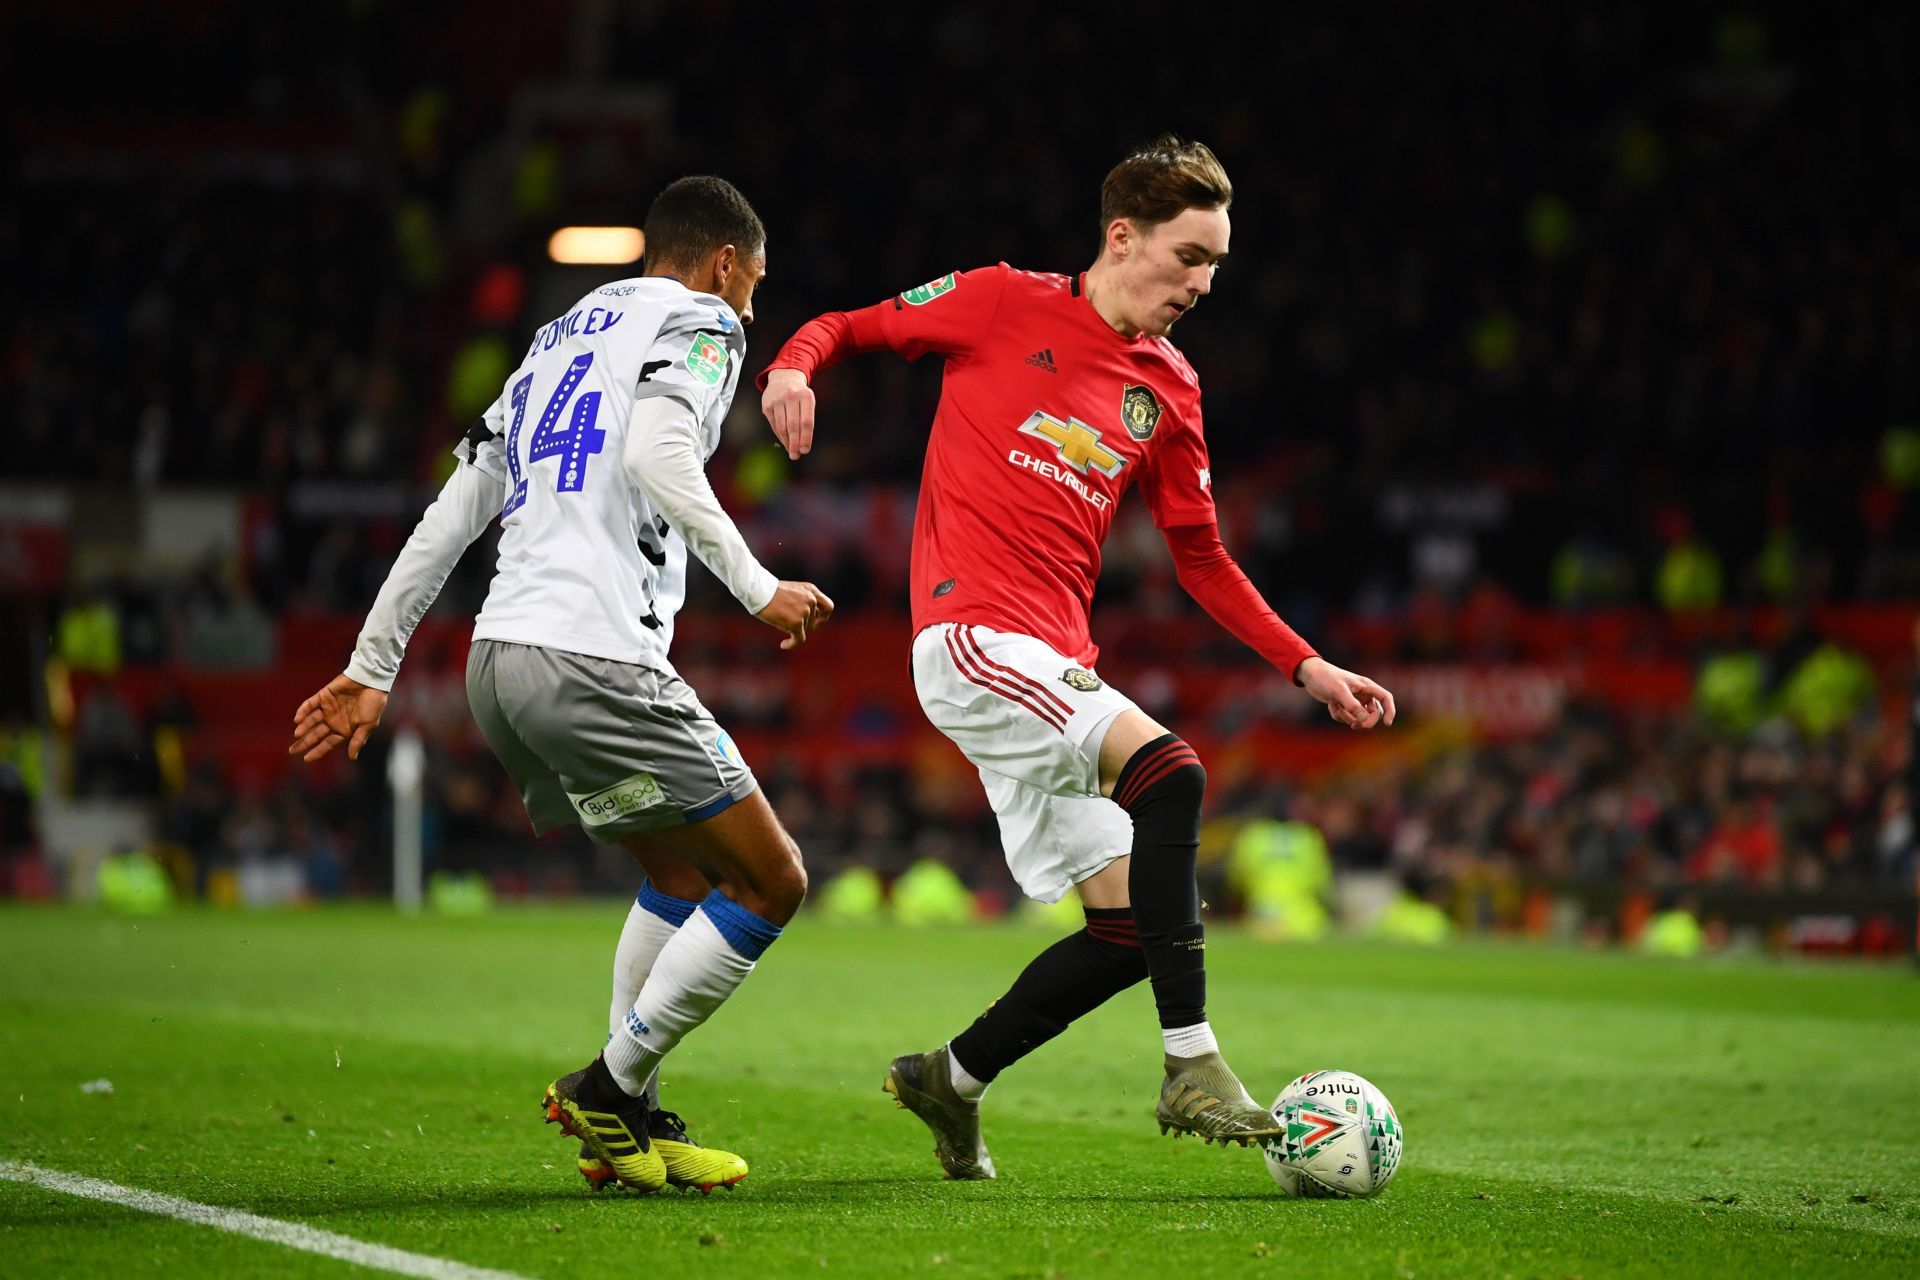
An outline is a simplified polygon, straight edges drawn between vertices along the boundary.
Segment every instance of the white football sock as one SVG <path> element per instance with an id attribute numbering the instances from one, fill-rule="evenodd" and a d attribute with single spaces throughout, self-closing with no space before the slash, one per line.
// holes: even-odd
<path id="1" fill-rule="evenodd" d="M 1218 1052 L 1218 1046 L 1209 1022 L 1204 1021 L 1187 1027 L 1175 1028 L 1162 1028 L 1165 1051 L 1168 1055 L 1186 1058 L 1194 1058 Z"/>
<path id="2" fill-rule="evenodd" d="M 621 933 L 614 961 L 609 1024 L 609 1039 L 618 1031 L 646 981 L 660 951 L 678 930 L 678 925 L 645 904 L 653 892 L 649 886 L 633 904 Z M 649 1106 L 658 1107 L 658 1070 L 650 1074 L 644 1085 Z M 669 910 L 682 904 L 685 900 L 666 898 Z"/>
<path id="3" fill-rule="evenodd" d="M 950 1080 L 956 1092 L 963 1100 L 977 1102 L 985 1093 L 991 1082 L 982 1082 L 970 1074 L 962 1065 L 948 1044 L 947 1052 Z"/>
<path id="4" fill-rule="evenodd" d="M 689 1032 L 703 1023 L 727 999 L 753 969 L 755 963 L 727 942 L 704 903 L 660 950 L 643 987 L 608 1042 L 603 1057 L 619 1087 L 631 1095 L 639 1096 L 663 1057 Z"/>
<path id="5" fill-rule="evenodd" d="M 630 910 L 617 945 L 613 968 L 612 993 L 609 1017 L 609 1031 L 618 1030 L 649 975 L 660 951 L 677 932 L 678 926 L 636 902 Z"/>

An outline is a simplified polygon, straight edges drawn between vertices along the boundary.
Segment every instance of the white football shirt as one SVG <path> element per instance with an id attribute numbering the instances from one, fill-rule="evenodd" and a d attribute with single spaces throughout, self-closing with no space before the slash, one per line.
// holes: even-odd
<path id="1" fill-rule="evenodd" d="M 693 292 L 669 277 L 639 277 L 606 284 L 585 296 L 565 315 L 541 327 L 501 395 L 458 447 L 462 458 L 506 483 L 497 569 L 472 637 L 555 648 L 672 672 L 667 653 L 686 588 L 687 545 L 622 467 L 625 438 L 634 405 L 646 396 L 672 395 L 690 407 L 701 428 L 702 463 L 713 455 L 737 385 L 745 349 L 744 327 L 731 307 L 717 296 Z"/>

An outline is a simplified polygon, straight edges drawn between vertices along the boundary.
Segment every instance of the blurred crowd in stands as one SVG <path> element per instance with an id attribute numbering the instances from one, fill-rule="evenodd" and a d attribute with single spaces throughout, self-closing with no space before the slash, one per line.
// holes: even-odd
<path id="1" fill-rule="evenodd" d="M 1248 721 L 1227 704 L 1168 717 L 1210 748 L 1213 780 L 1203 855 L 1215 886 L 1227 891 L 1227 852 L 1239 825 L 1268 818 L 1306 826 L 1337 870 L 1387 873 L 1444 906 L 1464 925 L 1516 927 L 1529 885 L 1617 883 L 1657 891 L 1708 888 L 1804 894 L 1910 891 L 1918 869 L 1912 798 L 1920 788 L 1900 687 L 1881 691 L 1869 675 L 1863 687 L 1818 686 L 1786 679 L 1733 699 L 1706 677 L 1680 706 L 1632 708 L 1577 697 L 1540 733 L 1488 735 L 1411 706 L 1407 737 L 1391 750 L 1296 774 L 1264 768 L 1244 751 Z M 195 744 L 199 717 L 180 688 L 165 688 L 138 710 L 104 673 L 66 677 L 81 693 L 71 720 L 71 773 L 77 797 L 146 799 L 162 809 L 161 844 L 197 893 L 221 901 L 384 892 L 388 884 L 392 812 L 385 765 L 390 734 L 376 738 L 357 766 L 305 771 L 230 765 Z M 991 909 L 1018 897 L 1000 860 L 997 831 L 975 780 L 948 746 L 920 726 L 904 677 L 891 694 L 836 708 L 826 726 L 794 731 L 780 688 L 720 682 L 708 701 L 746 743 L 762 782 L 822 882 L 846 867 L 870 868 L 889 881 L 926 857 L 951 865 Z M 433 640 L 411 659 L 389 714 L 389 729 L 415 728 L 427 746 L 427 857 L 430 868 L 481 872 L 506 894 L 630 889 L 634 873 L 624 856 L 567 831 L 534 843 L 518 799 L 466 712 L 460 645 Z M 19 723 L 0 731 L 0 794 L 45 785 L 45 763 L 29 765 L 34 733 Z M 1131 659 L 1129 686 L 1150 694 L 1169 675 Z M 1302 728 L 1311 754 L 1350 741 L 1337 730 Z M 270 760 L 288 704 L 261 709 Z M 31 827 L 14 826 L 8 844 L 16 854 L 31 846 Z M 1756 657 L 1737 653 L 1709 659 L 1702 671 Z M 871 654 L 845 652 L 839 662 L 868 663 Z M 1818 652 L 1794 670 L 1818 671 Z M 1292 716 L 1312 710 L 1294 693 Z M 881 749 L 856 750 L 864 733 Z"/>
<path id="2" fill-rule="evenodd" d="M 1443 624 L 1526 609 L 1640 606 L 1655 614 L 1920 598 L 1920 183 L 1920 119 L 1905 53 L 1920 35 L 1916 13 L 1532 7 L 1473 23 L 1442 7 L 1361 23 L 1337 12 L 1275 13 L 1196 48 L 1171 102 L 1138 25 L 1033 9 L 1010 31 L 983 8 L 458 4 L 255 6 L 214 0 L 176 12 L 108 3 L 6 18 L 0 68 L 14 89 L 0 165 L 19 198 L 0 203 L 0 483 L 71 484 L 109 505 L 167 488 L 241 493 L 243 535 L 230 553 L 160 572 L 85 553 L 91 530 L 72 531 L 70 587 L 7 616 L 37 620 L 66 671 L 273 663 L 276 631 L 365 609 L 464 425 L 492 398 L 530 328 L 615 269 L 553 268 L 544 238 L 560 222 L 637 222 L 655 189 L 684 171 L 722 172 L 755 200 L 771 232 L 752 365 L 816 311 L 865 304 L 949 270 L 992 261 L 1072 272 L 1092 258 L 1098 179 L 1123 147 L 1169 127 L 1214 145 L 1236 182 L 1234 249 L 1209 299 L 1176 335 L 1200 374 L 1227 542 L 1285 616 L 1311 637 L 1354 617 L 1394 622 L 1400 659 L 1502 659 L 1500 633 Z M 1911 668 L 1878 654 L 1830 723 L 1811 728 L 1742 691 L 1785 681 L 1755 650 L 1714 653 L 1677 631 L 1656 643 L 1704 673 L 1696 700 L 1663 713 L 1578 705 L 1549 731 L 1275 784 L 1215 788 L 1218 814 L 1290 813 L 1319 826 L 1340 862 L 1403 871 L 1438 894 L 1508 873 L 1797 888 L 1911 881 L 1914 840 L 1899 697 Z M 820 581 L 847 612 L 903 613 L 906 532 L 939 370 L 871 357 L 822 377 L 820 447 L 789 467 L 744 386 L 713 469 L 720 492 L 777 571 Z M 193 745 L 201 710 L 182 698 L 133 703 L 94 681 L 62 722 L 77 794 L 161 797 L 168 841 L 191 853 L 197 877 L 274 860 L 321 894 L 380 885 L 385 794 L 377 772 L 240 778 Z M 930 853 L 1005 891 L 990 818 L 969 798 L 935 798 L 910 763 L 863 762 L 828 780 L 780 756 L 757 763 L 778 807 L 816 858 L 896 869 Z M 568 856 L 530 864 L 518 806 L 466 722 L 452 660 L 414 659 L 401 683 L 429 737 L 431 845 L 443 858 L 562 888 L 624 875 L 572 836 Z M 1179 595 L 1145 513 L 1124 509 L 1108 547 L 1100 607 L 1209 626 Z M 0 702 L 0 839 L 28 841 L 16 797 L 48 784 L 36 686 Z M 140 72 L 102 81 L 65 74 L 101 38 L 141 45 Z M 448 584 L 440 616 L 470 614 L 489 579 L 491 534 Z M 728 603 L 696 574 L 693 611 Z M 779 719 L 748 697 L 722 714 Z"/>
<path id="3" fill-rule="evenodd" d="M 1686 717 L 1624 719 L 1591 707 L 1578 708 L 1551 732 L 1533 739 L 1445 752 L 1416 768 L 1365 772 L 1298 796 L 1294 808 L 1328 834 L 1342 865 L 1385 865 L 1453 883 L 1500 879 L 1607 880 L 1654 886 L 1707 885 L 1810 891 L 1912 883 L 1914 837 L 1906 776 L 1888 766 L 1904 749 L 1882 725 L 1865 719 L 1811 743 L 1780 721 L 1745 741 L 1730 741 Z M 1498 903 L 1478 908 L 1498 919 Z"/>
<path id="4" fill-rule="evenodd" d="M 213 4 L 201 22 L 142 15 L 115 35 L 151 43 L 148 78 L 86 86 L 60 76 L 111 21 L 88 10 L 13 18 L 0 62 L 18 93 L 10 161 L 28 196 L 0 208 L 0 410 L 12 427 L 8 475 L 125 483 L 244 484 L 270 506 L 254 585 L 340 608 L 358 608 L 382 546 L 298 486 L 323 477 L 420 482 L 497 386 L 527 332 L 589 282 L 537 288 L 544 237 L 559 220 L 638 219 L 652 190 L 688 168 L 725 172 L 758 202 L 771 229 L 770 272 L 751 349 L 764 355 L 813 312 L 871 302 L 945 270 L 993 260 L 1071 272 L 1091 260 L 1098 179 L 1121 147 L 1168 124 L 1216 145 L 1236 179 L 1237 238 L 1214 293 L 1179 335 L 1206 385 L 1207 426 L 1236 550 L 1278 596 L 1392 609 L 1422 587 L 1456 592 L 1487 572 L 1529 600 L 1881 597 L 1920 593 L 1920 321 L 1911 242 L 1920 138 L 1905 61 L 1920 20 L 1896 7 L 1840 24 L 1815 11 L 1752 16 L 1551 8 L 1466 24 L 1444 8 L 1366 24 L 1312 12 L 1211 44 L 1176 104 L 1032 90 L 1039 81 L 1125 60 L 1135 29 L 1035 11 L 1011 40 L 974 6 L 926 22 L 903 11 L 579 6 L 559 14 L 444 4 L 268 8 Z M 822 444 L 802 468 L 780 467 L 745 394 L 720 469 L 770 533 L 795 535 L 794 559 L 844 593 L 895 580 L 895 548 L 872 534 L 916 474 L 937 375 L 873 358 L 824 378 Z M 776 57 L 734 60 L 740 22 Z M 185 80 L 195 64 L 228 68 L 223 88 Z"/>

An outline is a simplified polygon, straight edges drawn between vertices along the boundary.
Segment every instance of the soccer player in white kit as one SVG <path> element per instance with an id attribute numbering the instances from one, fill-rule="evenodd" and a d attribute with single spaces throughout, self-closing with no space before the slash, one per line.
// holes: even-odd
<path id="1" fill-rule="evenodd" d="M 613 1177 L 631 1188 L 732 1185 L 748 1172 L 739 1157 L 693 1145 L 676 1115 L 658 1109 L 657 1064 L 734 991 L 799 906 L 806 888 L 801 858 L 733 743 L 667 660 L 690 547 L 750 612 L 787 634 L 780 647 L 793 649 L 832 614 L 832 602 L 810 582 L 780 582 L 756 561 L 704 477 L 737 385 L 754 290 L 765 273 L 765 228 L 741 193 L 717 177 L 686 177 L 665 188 L 646 216 L 646 275 L 601 286 L 539 331 L 497 400 L 462 439 L 454 472 L 409 539 L 374 604 L 346 670 L 298 708 L 291 752 L 313 761 L 343 743 L 353 759 L 382 715 L 407 640 L 461 554 L 498 514 L 503 526 L 496 576 L 475 625 L 466 683 L 477 723 L 518 786 L 536 834 L 575 822 L 594 840 L 628 848 L 648 873 L 616 948 L 608 1045 L 592 1063 L 547 1087 L 546 1116 L 582 1142 L 580 1169 L 596 1187 Z"/>

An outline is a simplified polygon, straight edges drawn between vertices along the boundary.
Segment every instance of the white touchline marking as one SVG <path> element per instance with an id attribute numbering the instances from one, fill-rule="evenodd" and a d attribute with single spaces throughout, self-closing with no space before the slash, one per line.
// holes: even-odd
<path id="1" fill-rule="evenodd" d="M 478 1267 L 367 1242 L 300 1224 L 262 1217 L 239 1210 L 219 1207 L 9 1160 L 0 1160 L 0 1178 L 181 1220 L 374 1269 L 431 1280 L 525 1280 L 512 1273 Z"/>

